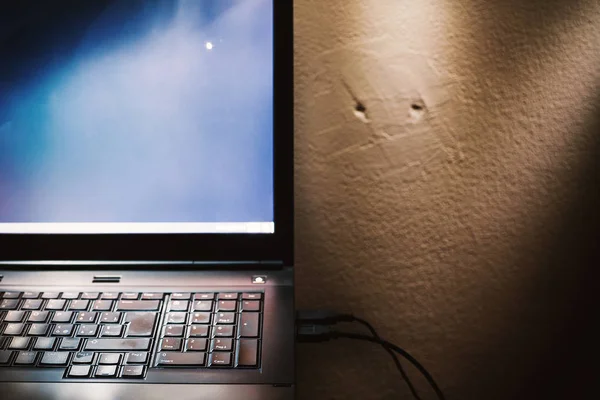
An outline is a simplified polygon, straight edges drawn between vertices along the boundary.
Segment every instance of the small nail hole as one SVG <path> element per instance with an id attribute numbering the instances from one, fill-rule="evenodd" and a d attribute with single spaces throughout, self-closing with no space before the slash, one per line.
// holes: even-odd
<path id="1" fill-rule="evenodd" d="M 409 114 L 413 122 L 416 122 L 421 120 L 425 115 L 426 111 L 426 107 L 423 101 L 419 99 L 411 103 L 409 110 Z"/>
<path id="2" fill-rule="evenodd" d="M 367 114 L 367 109 L 365 105 L 361 102 L 360 101 L 356 101 L 354 108 L 354 115 L 360 120 L 364 123 L 369 123 L 369 118 Z"/>
<path id="3" fill-rule="evenodd" d="M 356 104 L 355 109 L 357 112 L 363 113 L 366 113 L 366 109 L 365 105 L 361 102 L 359 100 Z"/>

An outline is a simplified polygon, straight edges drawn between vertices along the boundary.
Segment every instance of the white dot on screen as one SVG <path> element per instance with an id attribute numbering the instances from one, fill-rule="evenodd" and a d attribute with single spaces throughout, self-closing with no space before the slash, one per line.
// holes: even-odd
<path id="1" fill-rule="evenodd" d="M 213 48 L 213 44 L 211 42 L 207 42 L 206 45 L 206 49 L 208 50 L 212 50 Z"/>

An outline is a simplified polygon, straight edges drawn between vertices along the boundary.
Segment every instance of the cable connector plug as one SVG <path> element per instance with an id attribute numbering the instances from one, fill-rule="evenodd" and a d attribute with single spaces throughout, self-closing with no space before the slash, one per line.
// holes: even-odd
<path id="1" fill-rule="evenodd" d="M 309 343 L 324 342 L 329 340 L 333 338 L 332 332 L 329 327 L 321 325 L 309 324 L 304 325 L 299 325 L 296 330 L 296 338 L 298 343 Z"/>
<path id="2" fill-rule="evenodd" d="M 332 325 L 341 322 L 352 322 L 355 318 L 349 314 L 341 314 L 333 311 L 327 310 L 299 310 L 296 314 L 296 322 L 303 324 L 326 325 Z"/>

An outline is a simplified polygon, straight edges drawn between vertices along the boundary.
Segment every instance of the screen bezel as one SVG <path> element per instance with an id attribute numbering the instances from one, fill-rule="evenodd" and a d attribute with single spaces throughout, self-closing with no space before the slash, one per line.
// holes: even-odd
<path id="1" fill-rule="evenodd" d="M 293 104 L 293 0 L 273 0 L 274 12 L 274 205 L 275 234 L 269 234 L 0 234 L 0 260 L 63 260 L 67 261 L 88 260 L 107 261 L 111 260 L 174 261 L 185 260 L 210 262 L 215 261 L 280 261 L 289 266 L 293 263 Z"/>

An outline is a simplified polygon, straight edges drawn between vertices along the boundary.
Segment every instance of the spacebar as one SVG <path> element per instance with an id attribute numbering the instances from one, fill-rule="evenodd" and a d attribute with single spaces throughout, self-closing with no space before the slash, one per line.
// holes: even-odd
<path id="1" fill-rule="evenodd" d="M 86 350 L 92 350 L 96 351 L 101 350 L 150 350 L 150 339 L 93 339 L 88 341 L 85 347 Z"/>

